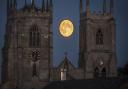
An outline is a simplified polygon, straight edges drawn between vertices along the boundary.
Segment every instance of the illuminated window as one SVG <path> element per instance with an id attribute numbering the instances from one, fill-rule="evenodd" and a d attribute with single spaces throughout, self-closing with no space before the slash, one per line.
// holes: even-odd
<path id="1" fill-rule="evenodd" d="M 98 45 L 102 45 L 103 43 L 103 35 L 101 31 L 102 30 L 98 30 L 98 32 L 96 34 L 96 44 Z"/>
<path id="2" fill-rule="evenodd" d="M 29 39 L 29 43 L 30 47 L 39 47 L 40 45 L 40 35 L 37 25 L 33 25 L 31 29 L 30 30 Z"/>
<path id="3" fill-rule="evenodd" d="M 66 80 L 66 76 L 67 72 L 66 74 L 67 70 L 68 69 L 61 69 L 61 78 L 62 82 L 64 80 Z"/>

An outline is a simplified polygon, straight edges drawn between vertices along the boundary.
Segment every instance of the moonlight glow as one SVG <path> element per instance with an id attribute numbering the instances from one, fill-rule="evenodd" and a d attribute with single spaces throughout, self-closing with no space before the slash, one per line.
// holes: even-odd
<path id="1" fill-rule="evenodd" d="M 61 35 L 65 37 L 69 37 L 73 34 L 74 28 L 73 23 L 69 20 L 63 20 L 60 24 L 59 30 Z"/>

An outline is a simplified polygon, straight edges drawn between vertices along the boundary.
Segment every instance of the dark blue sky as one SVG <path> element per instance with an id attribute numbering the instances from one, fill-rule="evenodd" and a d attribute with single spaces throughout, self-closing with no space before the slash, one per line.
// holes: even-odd
<path id="1" fill-rule="evenodd" d="M 79 29 L 79 0 L 53 0 L 54 7 L 53 20 L 53 26 L 54 50 L 53 58 L 54 60 L 54 65 L 58 65 L 63 59 L 64 57 L 64 53 L 67 52 L 70 60 L 71 60 L 72 63 L 76 65 L 78 60 L 79 46 L 79 40 L 78 42 L 79 33 L 78 35 Z M 123 66 L 128 60 L 128 38 L 127 40 L 128 36 L 128 10 L 127 12 L 128 6 L 128 0 L 115 0 L 115 13 L 114 15 L 116 19 L 116 32 L 117 48 L 117 52 L 118 66 Z M 75 30 L 74 35 L 67 39 L 60 36 L 58 29 L 60 21 L 67 18 L 74 22 Z M 6 0 L 0 0 L 0 48 L 4 47 L 3 46 L 5 30 L 6 18 Z M 91 0 L 91 9 L 93 10 L 100 11 L 102 6 L 102 1 L 104 0 Z M 24 4 L 24 0 L 17 0 L 19 8 L 23 6 Z M 35 0 L 39 8 L 41 5 L 41 1 L 43 0 Z M 85 11 L 85 0 L 83 0 L 84 9 Z M 1 55 L 1 50 L 0 53 L 0 60 L 2 60 Z M 29 4 L 31 0 L 27 0 L 27 1 Z M 109 0 L 105 0 L 107 1 Z"/>

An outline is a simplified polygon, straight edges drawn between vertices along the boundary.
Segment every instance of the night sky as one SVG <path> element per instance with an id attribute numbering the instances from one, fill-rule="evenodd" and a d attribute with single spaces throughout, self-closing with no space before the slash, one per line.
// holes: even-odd
<path id="1" fill-rule="evenodd" d="M 54 64 L 56 66 L 64 59 L 64 55 L 66 51 L 68 54 L 68 56 L 71 62 L 76 66 L 78 60 L 79 46 L 79 25 L 79 0 L 53 0 L 53 6 L 54 4 L 53 11 L 53 39 L 54 50 L 53 54 Z M 128 0 L 115 0 L 114 17 L 115 15 L 116 21 L 116 34 L 117 50 L 117 54 L 118 66 L 122 67 L 128 60 L 128 38 L 127 40 L 128 36 L 128 10 L 127 12 L 128 6 Z M 64 38 L 61 36 L 60 35 L 58 29 L 60 21 L 64 20 L 62 19 L 69 19 L 73 22 L 75 27 L 75 31 L 73 35 L 69 38 Z M 3 47 L 5 30 L 6 18 L 6 0 L 0 0 L 0 49 Z M 104 0 L 91 0 L 91 7 L 92 11 L 96 10 L 98 12 L 102 10 L 102 1 Z M 17 0 L 18 2 L 18 8 L 21 8 L 24 4 L 24 0 Z M 42 0 L 35 0 L 38 7 L 41 7 Z M 83 0 L 84 10 L 85 12 L 85 0 Z M 27 3 L 30 4 L 31 0 L 27 0 Z M 0 53 L 0 60 L 2 60 L 1 54 L 1 50 Z M 108 6 L 109 6 L 108 2 L 107 5 Z M 105 0 L 108 1 L 110 0 Z"/>

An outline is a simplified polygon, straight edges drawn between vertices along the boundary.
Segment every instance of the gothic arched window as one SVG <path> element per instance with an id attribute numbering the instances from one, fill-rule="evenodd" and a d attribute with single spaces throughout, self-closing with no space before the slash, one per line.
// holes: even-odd
<path id="1" fill-rule="evenodd" d="M 96 44 L 98 45 L 102 45 L 103 43 L 103 32 L 102 34 L 101 30 L 98 30 L 96 34 Z"/>
<path id="2" fill-rule="evenodd" d="M 29 46 L 32 47 L 39 47 L 40 45 L 40 35 L 37 25 L 33 25 L 30 30 L 29 39 Z"/>
<path id="3" fill-rule="evenodd" d="M 37 76 L 37 74 L 36 63 L 35 64 L 34 62 L 33 66 L 32 70 L 33 68 L 32 72 L 32 76 Z"/>
<path id="4" fill-rule="evenodd" d="M 60 76 L 62 81 L 65 80 L 66 80 L 67 74 L 67 69 L 62 68 L 60 72 L 62 74 Z"/>
<path id="5" fill-rule="evenodd" d="M 104 78 L 106 77 L 106 69 L 104 67 L 101 72 L 101 77 Z"/>
<path id="6" fill-rule="evenodd" d="M 38 64 L 37 63 L 39 59 L 39 51 L 36 51 L 32 52 L 32 59 L 33 57 L 32 62 L 33 62 L 32 69 L 32 76 L 37 76 L 37 66 Z"/>
<path id="7" fill-rule="evenodd" d="M 94 77 L 97 78 L 99 77 L 99 69 L 96 67 L 94 70 Z"/>

